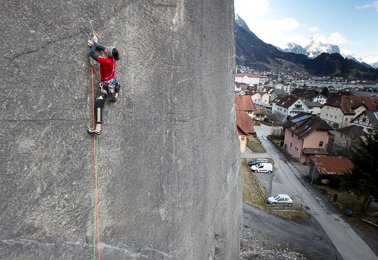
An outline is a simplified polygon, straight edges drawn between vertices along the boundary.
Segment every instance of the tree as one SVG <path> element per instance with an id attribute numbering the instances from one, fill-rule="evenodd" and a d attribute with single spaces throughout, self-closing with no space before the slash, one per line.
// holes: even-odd
<path id="1" fill-rule="evenodd" d="M 326 97 L 329 97 L 329 89 L 326 87 L 324 87 L 321 92 L 321 96 L 322 95 Z"/>
<path id="2" fill-rule="evenodd" d="M 352 160 L 354 164 L 354 168 L 351 175 L 346 175 L 344 179 L 346 182 L 346 188 L 353 190 L 357 195 L 366 197 L 363 204 L 362 209 L 365 212 L 370 202 L 369 198 L 372 196 L 376 198 L 378 197 L 378 162 L 377 158 L 378 150 L 378 130 L 373 135 L 369 136 L 368 139 L 353 151 Z"/>

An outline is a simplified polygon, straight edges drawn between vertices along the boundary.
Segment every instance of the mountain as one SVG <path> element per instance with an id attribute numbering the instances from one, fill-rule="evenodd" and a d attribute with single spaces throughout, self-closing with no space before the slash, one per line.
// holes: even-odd
<path id="1" fill-rule="evenodd" d="M 311 58 L 314 58 L 318 56 L 323 53 L 330 53 L 328 54 L 336 53 L 340 53 L 340 50 L 338 46 L 317 41 L 312 38 L 310 44 L 308 45 L 304 48 L 301 46 L 295 43 L 289 43 L 287 47 L 283 50 L 286 52 L 290 52 L 298 54 L 303 54 Z"/>
<path id="2" fill-rule="evenodd" d="M 374 62 L 376 63 L 370 64 L 373 68 L 374 68 L 378 69 L 378 62 Z"/>
<path id="3" fill-rule="evenodd" d="M 293 71 L 307 73 L 318 76 L 343 77 L 352 80 L 356 79 L 378 81 L 378 70 L 364 64 L 358 62 L 352 59 L 345 58 L 341 55 L 338 47 L 333 45 L 328 46 L 316 43 L 310 44 L 308 50 L 313 55 L 324 49 L 334 53 L 322 53 L 314 58 L 310 58 L 303 54 L 303 47 L 301 50 L 300 45 L 292 44 L 291 47 L 296 53 L 283 51 L 276 47 L 261 40 L 252 32 L 241 18 L 237 15 L 237 20 L 235 20 L 234 29 L 236 56 L 236 61 L 237 65 L 243 65 L 258 70 L 281 72 L 288 72 Z"/>
<path id="4" fill-rule="evenodd" d="M 305 55 L 299 55 L 292 53 L 287 53 L 280 50 L 274 46 L 266 43 L 259 39 L 248 27 L 239 17 L 234 26 L 235 34 L 236 64 L 247 66 L 259 70 L 264 70 L 273 71 L 277 70 L 281 71 L 286 70 L 303 70 L 304 68 L 302 64 L 308 59 Z"/>
<path id="5" fill-rule="evenodd" d="M 291 52 L 291 53 L 307 55 L 307 50 L 301 46 L 295 43 L 289 43 L 287 47 L 287 48 L 284 49 L 285 52 Z"/>

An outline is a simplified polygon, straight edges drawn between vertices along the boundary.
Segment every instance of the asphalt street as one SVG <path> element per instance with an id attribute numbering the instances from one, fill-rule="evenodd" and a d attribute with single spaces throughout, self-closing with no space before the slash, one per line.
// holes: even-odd
<path id="1" fill-rule="evenodd" d="M 255 126 L 255 130 L 267 153 L 256 154 L 248 151 L 242 154 L 242 158 L 250 158 L 265 157 L 274 159 L 274 170 L 272 175 L 261 173 L 257 174 L 260 180 L 270 193 L 270 194 L 285 193 L 291 196 L 295 203 L 302 204 L 308 211 L 319 223 L 326 233 L 342 257 L 346 260 L 364 259 L 365 260 L 377 260 L 378 257 L 353 229 L 328 205 L 323 200 L 318 194 L 307 187 L 303 180 L 304 175 L 308 174 L 308 167 L 300 164 L 287 161 L 286 157 L 266 138 L 271 132 L 271 127 L 263 125 L 259 126 Z"/>
<path id="2" fill-rule="evenodd" d="M 244 225 L 245 229 L 249 230 L 257 236 L 263 234 L 265 240 L 270 242 L 270 244 L 279 245 L 303 254 L 308 259 L 341 259 L 341 257 L 326 234 L 322 229 L 317 221 L 312 218 L 311 219 L 300 223 L 289 221 L 279 217 L 254 208 L 247 205 L 243 205 L 244 217 Z M 275 259 L 287 259 L 276 256 Z M 260 257 L 255 259 L 270 259 L 268 258 Z M 260 254 L 264 257 L 263 253 L 256 252 L 255 254 Z"/>

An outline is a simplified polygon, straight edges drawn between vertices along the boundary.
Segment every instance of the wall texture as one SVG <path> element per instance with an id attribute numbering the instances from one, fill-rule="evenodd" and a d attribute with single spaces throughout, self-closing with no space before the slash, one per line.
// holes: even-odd
<path id="1" fill-rule="evenodd" d="M 233 102 L 234 39 L 233 34 L 233 1 L 203 0 L 182 0 L 34 1 L 1 1 L 0 101 L 0 259 L 90 259 L 93 255 L 93 207 L 95 199 L 93 172 L 93 140 L 85 131 L 91 124 L 91 83 L 88 63 L 86 41 L 90 36 L 92 24 L 103 44 L 117 46 L 123 54 L 116 71 L 122 83 L 121 96 L 117 103 L 107 104 L 102 135 L 98 139 L 99 230 L 101 255 L 102 259 L 238 259 L 241 219 L 241 194 L 238 147 Z"/>

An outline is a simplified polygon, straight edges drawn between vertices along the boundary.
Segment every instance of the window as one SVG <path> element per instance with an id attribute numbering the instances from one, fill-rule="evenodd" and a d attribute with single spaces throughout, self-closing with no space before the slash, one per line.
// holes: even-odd
<path id="1" fill-rule="evenodd" d="M 245 137 L 243 137 L 245 136 L 241 137 L 241 141 L 245 141 Z"/>
<path id="2" fill-rule="evenodd" d="M 365 123 L 366 122 L 366 118 L 363 118 L 362 121 L 363 122 Z"/>
<path id="3" fill-rule="evenodd" d="M 290 143 L 290 147 L 292 147 L 292 143 Z"/>
<path id="4" fill-rule="evenodd" d="M 319 143 L 319 147 L 323 147 L 323 141 L 320 141 Z"/>
<path id="5" fill-rule="evenodd" d="M 295 108 L 299 109 L 303 107 L 302 106 L 301 104 L 297 104 L 296 103 Z"/>

